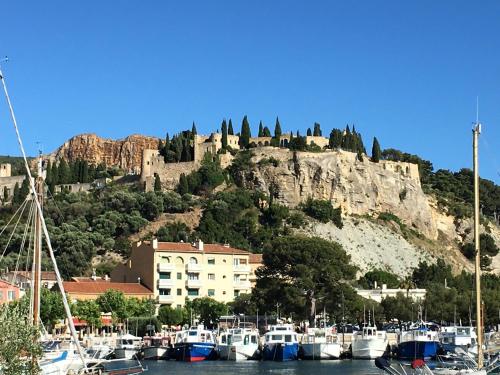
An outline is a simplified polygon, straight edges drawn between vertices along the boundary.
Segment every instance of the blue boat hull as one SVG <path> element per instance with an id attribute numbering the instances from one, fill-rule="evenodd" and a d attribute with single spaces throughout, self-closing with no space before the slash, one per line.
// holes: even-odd
<path id="1" fill-rule="evenodd" d="M 298 350 L 299 348 L 297 343 L 290 344 L 286 344 L 282 343 L 282 344 L 276 343 L 278 344 L 265 344 L 263 351 L 263 359 L 271 361 L 290 361 L 298 359 Z"/>
<path id="2" fill-rule="evenodd" d="M 439 343 L 435 341 L 409 341 L 398 344 L 398 357 L 401 359 L 427 359 L 436 356 L 437 351 L 439 347 Z"/>
<path id="3" fill-rule="evenodd" d="M 207 360 L 216 359 L 216 355 L 215 344 L 209 343 L 181 343 L 175 345 L 174 351 L 176 360 L 181 361 L 193 362 Z"/>

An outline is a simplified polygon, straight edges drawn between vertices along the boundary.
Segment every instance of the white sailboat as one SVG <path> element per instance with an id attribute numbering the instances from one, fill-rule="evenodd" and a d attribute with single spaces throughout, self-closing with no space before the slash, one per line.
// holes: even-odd
<path id="1" fill-rule="evenodd" d="M 0 78 L 19 146 L 23 159 L 30 190 L 34 213 L 33 267 L 33 284 L 31 288 L 32 294 L 30 311 L 32 312 L 31 322 L 35 327 L 39 327 L 40 321 L 40 300 L 42 243 L 44 239 L 47 247 L 49 256 L 53 266 L 61 296 L 72 340 L 69 348 L 54 347 L 45 352 L 38 364 L 42 375 L 65 375 L 69 373 L 78 374 L 114 374 L 113 370 L 107 371 L 105 367 L 106 360 L 96 360 L 87 355 L 80 344 L 73 321 L 70 308 L 54 253 L 43 213 L 42 205 L 44 190 L 44 173 L 42 167 L 42 160 L 40 155 L 38 162 L 37 179 L 33 178 L 29 166 L 12 104 L 8 92 L 5 77 L 0 66 Z M 129 367 L 125 373 L 121 368 L 121 373 L 136 374 L 144 372 L 142 365 Z"/>

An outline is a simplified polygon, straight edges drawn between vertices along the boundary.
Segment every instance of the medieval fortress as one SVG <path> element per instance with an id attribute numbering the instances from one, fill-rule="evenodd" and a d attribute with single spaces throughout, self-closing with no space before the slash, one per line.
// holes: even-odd
<path id="1" fill-rule="evenodd" d="M 163 158 L 157 149 L 143 149 L 140 180 L 146 191 L 153 191 L 155 177 L 159 176 L 163 188 L 171 190 L 177 186 L 181 173 L 188 174 L 198 169 L 204 156 L 208 152 L 215 156 L 222 148 L 222 133 L 213 133 L 209 135 L 195 135 L 193 143 L 194 155 L 194 160 L 189 162 L 165 163 Z M 268 157 L 286 154 L 287 158 L 292 159 L 292 152 L 285 149 L 290 141 L 291 137 L 289 133 L 280 136 L 280 147 L 271 146 L 271 137 L 253 137 L 249 139 L 249 144 L 253 146 L 257 154 L 264 155 Z M 354 162 L 356 158 L 354 153 L 340 150 L 328 150 L 329 138 L 321 136 L 306 136 L 307 145 L 315 144 L 325 151 L 320 153 L 306 152 L 301 152 L 297 154 L 313 158 L 330 159 L 334 158 L 347 159 L 344 161 Z M 381 160 L 379 164 L 383 170 L 390 171 L 419 183 L 419 173 L 417 164 Z M 228 152 L 219 154 L 220 164 L 224 168 L 230 165 L 234 156 Z M 234 150 L 240 150 L 238 135 L 227 135 L 227 145 Z"/>

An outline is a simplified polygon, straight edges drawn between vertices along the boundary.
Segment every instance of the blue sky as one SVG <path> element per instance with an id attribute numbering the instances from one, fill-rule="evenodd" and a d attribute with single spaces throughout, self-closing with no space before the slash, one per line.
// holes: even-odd
<path id="1" fill-rule="evenodd" d="M 35 154 L 37 141 L 42 142 L 45 151 L 51 151 L 73 135 L 90 131 L 105 137 L 118 138 L 134 133 L 163 136 L 187 128 L 195 121 L 199 132 L 206 133 L 219 127 L 222 118 L 232 118 L 238 130 L 243 116 L 247 113 L 254 133 L 260 120 L 271 127 L 278 115 L 284 130 L 304 130 L 317 120 L 327 134 L 331 128 L 355 124 L 370 151 L 372 136 L 377 136 L 383 148 L 394 147 L 430 159 L 436 168 L 457 169 L 471 166 L 471 124 L 475 120 L 476 96 L 480 97 L 480 119 L 483 123 L 481 142 L 481 175 L 500 184 L 500 1 L 375 1 L 126 1 L 8 1 L 2 2 L 2 21 L 0 25 L 0 55 L 8 55 L 11 61 L 3 65 L 26 147 L 31 155 Z M 3 97 L 0 103 L 0 154 L 19 154 Z"/>

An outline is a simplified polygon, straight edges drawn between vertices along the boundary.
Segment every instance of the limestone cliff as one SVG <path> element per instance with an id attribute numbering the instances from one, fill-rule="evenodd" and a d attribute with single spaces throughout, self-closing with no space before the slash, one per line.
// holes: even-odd
<path id="1" fill-rule="evenodd" d="M 396 215 L 409 226 L 413 227 L 430 239 L 437 239 L 438 233 L 428 198 L 421 189 L 417 166 L 413 164 L 384 161 L 373 163 L 366 156 L 363 161 L 358 160 L 355 153 L 340 151 L 334 151 L 318 153 L 302 152 L 293 153 L 289 150 L 263 147 L 254 151 L 254 166 L 242 179 L 248 188 L 275 192 L 278 201 L 288 206 L 293 207 L 306 200 L 308 197 L 331 200 L 335 207 L 341 205 L 343 214 L 354 215 L 370 215 L 388 211 Z M 278 163 L 265 163 L 271 157 L 279 161 Z"/>
<path id="2" fill-rule="evenodd" d="M 98 164 L 103 163 L 107 166 L 117 166 L 129 172 L 133 172 L 140 173 L 141 167 L 143 150 L 148 149 L 158 149 L 159 138 L 139 135 L 132 135 L 120 140 L 115 140 L 102 138 L 94 134 L 82 134 L 73 137 L 67 141 L 55 151 L 48 156 L 51 160 L 64 158 L 69 161 L 73 161 L 79 159 L 85 160 L 92 164 Z"/>

